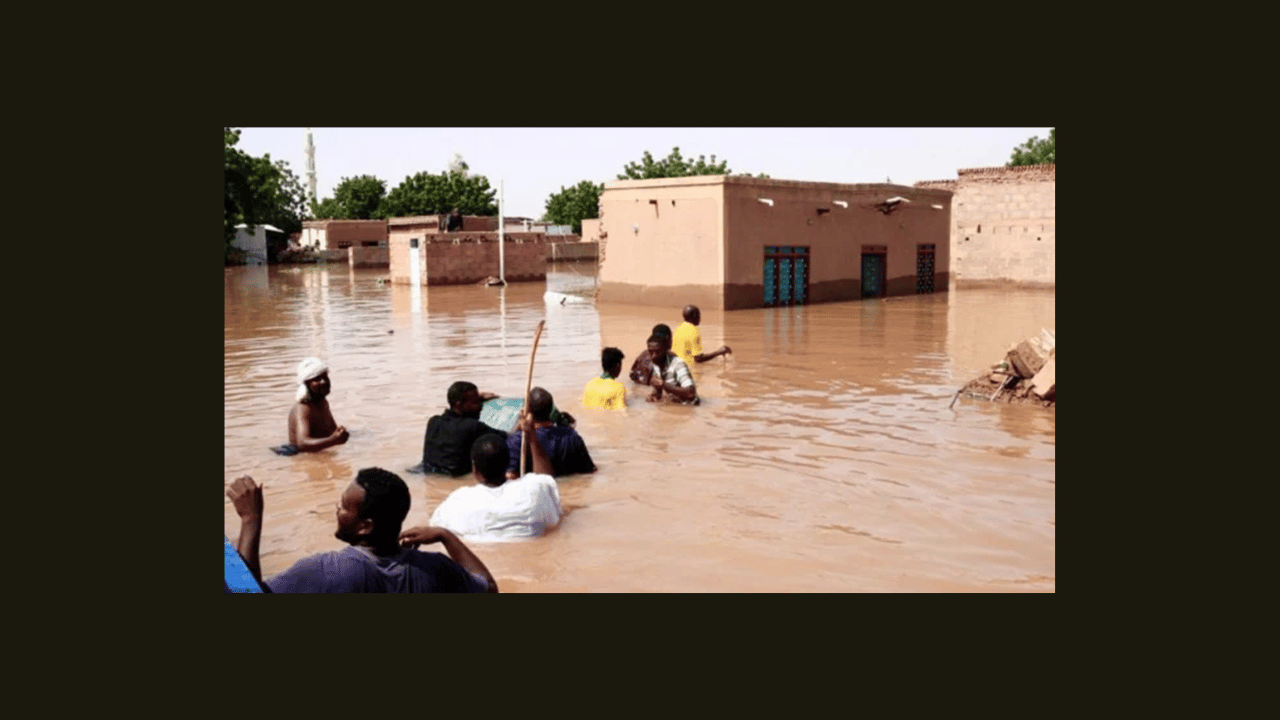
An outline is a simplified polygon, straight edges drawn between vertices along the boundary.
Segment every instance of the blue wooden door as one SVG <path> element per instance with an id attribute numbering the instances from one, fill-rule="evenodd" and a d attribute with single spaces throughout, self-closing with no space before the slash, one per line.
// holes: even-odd
<path id="1" fill-rule="evenodd" d="M 808 247 L 766 246 L 765 251 L 763 274 L 763 297 L 765 306 L 804 304 L 807 300 L 808 262 Z"/>
<path id="2" fill-rule="evenodd" d="M 862 254 L 861 293 L 863 297 L 878 297 L 884 295 L 884 272 L 885 256 L 881 254 Z"/>

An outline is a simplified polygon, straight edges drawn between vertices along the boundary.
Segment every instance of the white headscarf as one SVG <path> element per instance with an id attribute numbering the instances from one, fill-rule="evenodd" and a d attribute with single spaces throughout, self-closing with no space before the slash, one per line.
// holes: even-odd
<path id="1" fill-rule="evenodd" d="M 297 369 L 297 380 L 299 384 L 296 394 L 296 400 L 301 401 L 307 397 L 308 392 L 305 383 L 329 371 L 327 366 L 321 359 L 314 357 L 309 357 L 301 361 Z"/>

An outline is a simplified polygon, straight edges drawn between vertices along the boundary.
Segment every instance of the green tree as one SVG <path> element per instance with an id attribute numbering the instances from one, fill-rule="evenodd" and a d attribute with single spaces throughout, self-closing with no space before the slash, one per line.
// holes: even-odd
<path id="1" fill-rule="evenodd" d="M 674 147 L 671 153 L 664 159 L 655 161 L 649 151 L 644 151 L 641 161 L 628 163 L 624 168 L 624 173 L 617 176 L 618 180 L 678 177 L 701 175 L 731 175 L 726 160 L 716 164 L 716 156 L 712 154 L 710 164 L 706 161 L 705 156 L 699 156 L 696 162 L 691 158 L 683 158 L 678 147 Z"/>
<path id="2" fill-rule="evenodd" d="M 561 187 L 560 192 L 552 194 L 547 201 L 542 220 L 561 225 L 571 225 L 573 233 L 581 235 L 582 219 L 598 218 L 599 199 L 604 187 L 603 183 L 598 184 L 585 180 L 570 188 Z"/>
<path id="3" fill-rule="evenodd" d="M 408 177 L 399 185 L 388 193 L 379 210 L 383 217 L 400 217 L 450 213 L 455 206 L 464 215 L 492 216 L 497 214 L 496 190 L 491 188 L 486 177 L 467 174 L 467 169 L 464 162 L 462 167 L 436 174 L 424 171 Z"/>
<path id="4" fill-rule="evenodd" d="M 257 159 L 234 147 L 240 139 L 241 130 L 224 127 L 224 239 L 228 255 L 235 236 L 235 225 L 244 223 L 251 232 L 259 225 L 271 224 L 287 234 L 300 231 L 306 207 L 305 194 L 300 180 L 291 171 L 286 161 L 272 162 L 269 154 Z M 268 255 L 271 259 L 286 244 L 284 237 L 269 237 Z"/>
<path id="5" fill-rule="evenodd" d="M 333 198 L 329 197 L 317 202 L 310 202 L 311 216 L 318 220 L 333 219 L 341 219 L 343 216 L 343 210 L 339 203 Z"/>
<path id="6" fill-rule="evenodd" d="M 386 183 L 372 175 L 362 175 L 352 178 L 342 178 L 334 191 L 334 198 L 345 211 L 345 217 L 351 219 L 378 219 L 382 217 L 379 213 L 381 203 L 386 194 Z"/>
<path id="7" fill-rule="evenodd" d="M 1019 166 L 1041 164 L 1056 164 L 1056 128 L 1052 128 L 1047 139 L 1042 140 L 1035 136 L 1022 145 L 1015 148 L 1008 166 Z"/>
<path id="8" fill-rule="evenodd" d="M 271 162 L 270 155 L 266 154 L 261 158 L 253 158 L 251 162 L 251 181 L 255 189 L 255 215 L 261 222 L 273 225 L 287 234 L 301 231 L 301 223 L 306 214 L 306 195 L 300 179 L 292 173 L 286 160 Z"/>
<path id="9" fill-rule="evenodd" d="M 252 173 L 252 158 L 234 147 L 238 142 L 241 134 L 239 130 L 224 127 L 224 237 L 226 246 L 229 250 L 235 237 L 235 226 L 243 222 L 253 227 L 259 222 L 255 214 L 254 189 L 250 180 Z"/>

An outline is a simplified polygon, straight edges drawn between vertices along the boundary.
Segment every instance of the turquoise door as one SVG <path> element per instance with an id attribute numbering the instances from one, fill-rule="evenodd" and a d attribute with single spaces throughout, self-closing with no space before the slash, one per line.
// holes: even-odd
<path id="1" fill-rule="evenodd" d="M 863 297 L 879 297 L 884 295 L 884 276 L 885 254 L 862 254 L 861 293 Z"/>
<path id="2" fill-rule="evenodd" d="M 809 247 L 767 246 L 765 250 L 763 274 L 763 298 L 765 306 L 804 304 L 807 300 L 808 262 Z"/>

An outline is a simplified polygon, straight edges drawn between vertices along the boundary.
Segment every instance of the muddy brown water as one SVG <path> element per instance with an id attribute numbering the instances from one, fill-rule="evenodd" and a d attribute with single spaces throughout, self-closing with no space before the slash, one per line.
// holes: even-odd
<path id="1" fill-rule="evenodd" d="M 700 408 L 649 404 L 630 381 L 626 413 L 603 413 L 581 407 L 581 388 L 598 372 L 601 347 L 620 346 L 628 368 L 655 323 L 680 324 L 679 309 L 545 301 L 546 290 L 590 296 L 596 267 L 590 262 L 552 264 L 546 283 L 418 288 L 380 284 L 386 269 L 351 269 L 343 265 L 227 268 L 225 278 L 225 400 L 224 485 L 246 473 L 265 485 L 266 520 L 261 549 L 263 573 L 271 577 L 307 555 L 342 547 L 333 536 L 335 501 L 360 468 L 377 465 L 402 474 L 414 499 L 406 526 L 421 524 L 450 492 L 468 481 L 402 473 L 419 460 L 426 420 L 444 409 L 447 386 L 461 378 L 504 396 L 522 396 L 534 329 L 545 318 L 534 376 L 576 420 L 600 471 L 559 480 L 567 513 L 559 528 L 536 540 L 472 545 L 506 592 L 1055 591 L 1055 410 L 960 399 L 948 410 L 954 392 L 1003 356 L 1009 345 L 1055 325 L 1054 291 L 987 288 L 878 300 L 727 312 L 704 309 L 701 330 L 706 351 L 728 343 L 734 354 L 699 366 Z M 330 364 L 333 415 L 352 433 L 348 444 L 314 454 L 280 458 L 267 448 L 285 442 L 296 364 L 313 354 Z M 240 522 L 224 496 L 224 530 L 234 541 Z"/>

